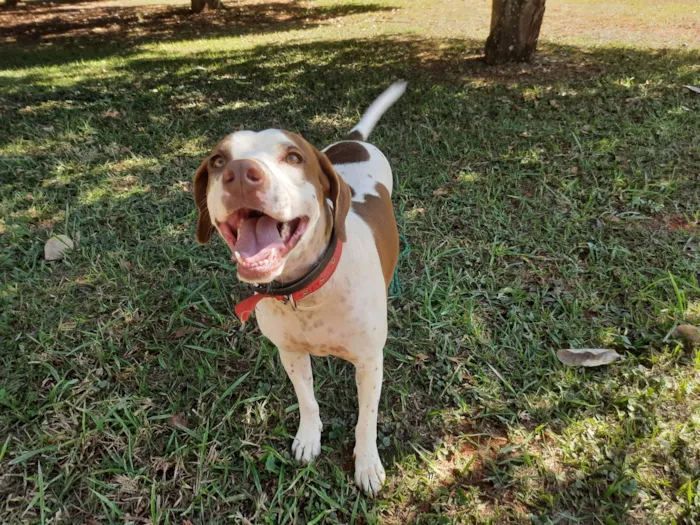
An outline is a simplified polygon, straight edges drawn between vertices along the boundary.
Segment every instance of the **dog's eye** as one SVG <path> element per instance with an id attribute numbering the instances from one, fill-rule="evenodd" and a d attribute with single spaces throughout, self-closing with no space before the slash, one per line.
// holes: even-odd
<path id="1" fill-rule="evenodd" d="M 221 168 L 225 165 L 225 161 L 223 157 L 219 156 L 215 156 L 211 161 L 212 166 L 216 168 Z"/>
<path id="2" fill-rule="evenodd" d="M 296 153 L 292 152 L 288 154 L 287 154 L 284 160 L 286 163 L 291 164 L 299 164 L 303 161 L 302 160 L 301 156 Z"/>

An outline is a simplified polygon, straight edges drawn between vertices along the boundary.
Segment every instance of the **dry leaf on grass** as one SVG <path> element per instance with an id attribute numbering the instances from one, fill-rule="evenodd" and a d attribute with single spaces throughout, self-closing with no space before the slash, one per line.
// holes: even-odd
<path id="1" fill-rule="evenodd" d="M 675 328 L 675 333 L 680 337 L 686 341 L 696 344 L 700 344 L 700 329 L 692 325 L 687 324 L 683 325 L 680 325 Z"/>
<path id="2" fill-rule="evenodd" d="M 45 260 L 50 261 L 62 259 L 65 251 L 73 249 L 74 245 L 72 240 L 67 235 L 56 235 L 58 236 L 51 237 L 45 244 L 44 250 Z"/>
<path id="3" fill-rule="evenodd" d="M 175 414 L 170 418 L 168 420 L 168 424 L 172 427 L 176 428 L 180 426 L 185 428 L 189 428 L 189 422 L 183 415 L 179 414 Z"/>
<path id="4" fill-rule="evenodd" d="M 433 195 L 436 196 L 443 196 L 448 195 L 449 191 L 445 188 L 442 188 L 442 187 L 433 191 Z"/>
<path id="5" fill-rule="evenodd" d="M 570 366 L 574 366 L 595 367 L 609 364 L 618 359 L 623 357 L 613 350 L 607 349 L 583 349 L 562 349 L 557 351 L 557 358 L 564 364 Z"/>
<path id="6" fill-rule="evenodd" d="M 185 327 L 177 330 L 174 334 L 174 338 L 179 339 L 186 336 L 187 335 L 195 332 L 195 329 L 192 327 Z"/>

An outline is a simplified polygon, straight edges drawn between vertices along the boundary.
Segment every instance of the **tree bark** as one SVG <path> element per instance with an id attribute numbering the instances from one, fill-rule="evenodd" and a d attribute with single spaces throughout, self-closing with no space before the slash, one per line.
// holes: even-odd
<path id="1" fill-rule="evenodd" d="M 223 4 L 221 0 L 191 0 L 191 9 L 193 13 L 199 13 L 205 10 L 209 9 L 214 10 L 223 8 Z"/>
<path id="2" fill-rule="evenodd" d="M 545 0 L 492 0 L 492 13 L 490 34 L 486 42 L 485 50 L 487 63 L 494 64 L 516 61 L 522 62 L 531 60 L 536 50 L 540 30 L 545 9 Z"/>

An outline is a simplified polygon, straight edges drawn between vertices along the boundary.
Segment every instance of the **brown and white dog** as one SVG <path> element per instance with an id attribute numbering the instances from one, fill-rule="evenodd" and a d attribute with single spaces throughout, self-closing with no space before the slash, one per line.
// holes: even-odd
<path id="1" fill-rule="evenodd" d="M 386 478 L 377 447 L 377 414 L 383 375 L 383 349 L 387 335 L 387 291 L 398 259 L 398 234 L 391 201 L 392 171 L 387 158 L 374 146 L 365 142 L 380 117 L 405 92 L 406 82 L 397 82 L 380 95 L 345 139 L 320 151 L 300 136 L 287 131 L 272 129 L 259 132 L 239 131 L 224 138 L 203 161 L 194 178 L 194 193 L 198 209 L 197 240 L 206 244 L 216 228 L 231 250 L 240 280 L 255 285 L 256 293 L 235 309 L 244 321 L 254 309 L 262 332 L 279 350 L 280 358 L 298 397 L 301 424 L 291 447 L 297 460 L 308 462 L 320 454 L 322 425 L 314 392 L 310 355 L 339 357 L 355 364 L 359 406 L 355 450 L 355 483 L 367 493 L 376 494 Z"/>

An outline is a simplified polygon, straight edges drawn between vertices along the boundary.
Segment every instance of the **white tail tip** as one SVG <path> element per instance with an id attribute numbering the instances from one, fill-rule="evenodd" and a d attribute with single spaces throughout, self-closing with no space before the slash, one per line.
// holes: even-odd
<path id="1" fill-rule="evenodd" d="M 366 111 L 356 126 L 351 130 L 350 135 L 360 135 L 360 140 L 366 140 L 369 136 L 377 123 L 384 113 L 405 93 L 408 83 L 405 81 L 397 81 L 388 88 L 378 97 L 374 101 Z"/>

